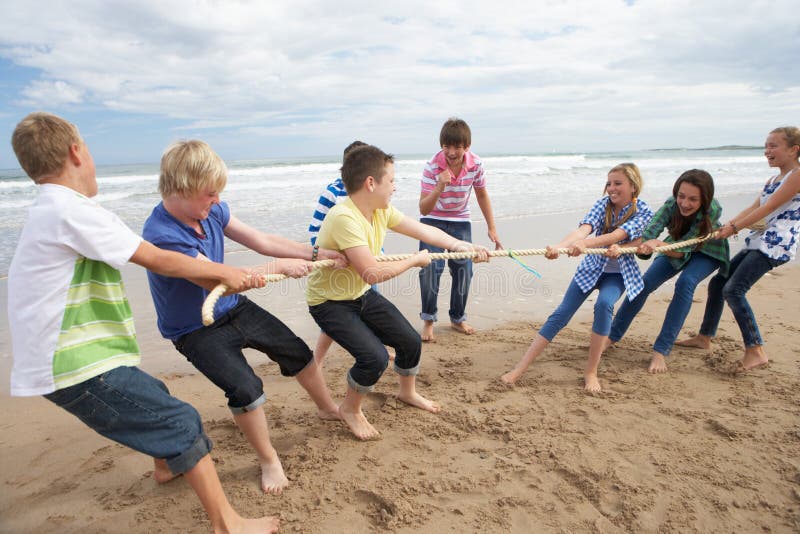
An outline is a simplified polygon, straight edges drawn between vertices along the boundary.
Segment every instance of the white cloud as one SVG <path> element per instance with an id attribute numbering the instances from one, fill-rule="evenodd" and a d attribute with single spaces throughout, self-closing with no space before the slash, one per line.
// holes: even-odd
<path id="1" fill-rule="evenodd" d="M 35 80 L 21 91 L 23 99 L 21 102 L 25 105 L 38 106 L 58 107 L 70 104 L 77 104 L 81 102 L 83 98 L 82 91 L 71 85 L 63 81 L 55 81 Z"/>
<path id="2" fill-rule="evenodd" d="M 624 140 L 632 148 L 673 144 L 696 145 L 694 132 L 731 134 L 729 120 L 737 124 L 743 138 L 760 138 L 775 123 L 791 122 L 798 114 L 798 72 L 790 66 L 800 50 L 800 38 L 794 1 L 687 1 L 625 3 L 621 0 L 549 2 L 404 2 L 394 5 L 304 0 L 296 2 L 76 2 L 67 7 L 59 2 L 16 3 L 0 21 L 0 54 L 17 64 L 41 70 L 41 79 L 33 80 L 20 95 L 27 105 L 45 107 L 79 103 L 122 112 L 151 114 L 186 121 L 185 130 L 223 129 L 246 136 L 297 136 L 324 139 L 370 135 L 396 144 L 396 151 L 432 148 L 440 122 L 450 115 L 463 115 L 489 150 L 608 149 L 608 143 Z M 480 136 L 480 126 L 494 136 Z M 601 132 L 617 132 L 614 139 Z"/>

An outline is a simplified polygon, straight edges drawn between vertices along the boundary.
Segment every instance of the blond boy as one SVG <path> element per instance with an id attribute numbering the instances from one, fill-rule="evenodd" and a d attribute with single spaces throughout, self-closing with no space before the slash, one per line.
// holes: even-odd
<path id="1" fill-rule="evenodd" d="M 11 142 L 21 166 L 38 186 L 38 197 L 31 207 L 8 274 L 8 311 L 14 360 L 10 393 L 22 396 L 41 395 L 81 419 L 89 427 L 108 438 L 155 458 L 154 479 L 162 483 L 182 473 L 200 498 L 215 531 L 276 532 L 279 524 L 276 518 L 244 519 L 232 508 L 223 491 L 210 455 L 211 445 L 196 409 L 170 395 L 165 384 L 136 368 L 140 360 L 131 312 L 118 269 L 130 261 L 167 276 L 189 277 L 212 287 L 221 282 L 237 291 L 250 287 L 248 272 L 158 249 L 128 229 L 120 219 L 91 200 L 98 190 L 93 159 L 76 126 L 50 113 L 31 113 L 16 126 Z"/>

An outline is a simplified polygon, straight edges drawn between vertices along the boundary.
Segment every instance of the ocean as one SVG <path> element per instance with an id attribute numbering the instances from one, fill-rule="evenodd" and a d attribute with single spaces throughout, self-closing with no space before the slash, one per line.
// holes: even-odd
<path id="1" fill-rule="evenodd" d="M 775 172 L 768 167 L 761 148 L 720 148 L 716 149 L 671 149 L 605 153 L 482 155 L 495 217 L 500 220 L 587 210 L 602 193 L 608 169 L 619 163 L 629 161 L 636 163 L 642 172 L 645 183 L 642 198 L 656 208 L 670 195 L 673 182 L 683 171 L 693 168 L 705 169 L 714 177 L 718 199 L 725 207 L 725 199 L 751 191 L 754 199 L 766 179 Z M 301 241 L 307 240 L 307 229 L 318 197 L 326 185 L 338 176 L 339 158 L 321 158 L 249 160 L 228 162 L 229 172 L 228 184 L 222 195 L 237 218 L 261 230 Z M 160 200 L 157 190 L 159 164 L 97 166 L 99 191 L 96 200 L 120 216 L 134 231 L 139 232 L 152 209 Z M 0 170 L 0 277 L 5 277 L 27 212 L 36 195 L 36 188 L 21 170 Z M 396 156 L 396 190 L 392 203 L 408 215 L 416 216 L 421 172 L 430 154 L 424 155 Z M 476 202 L 472 200 L 473 220 L 480 221 L 482 216 Z M 546 243 L 528 243 L 525 248 L 541 248 Z M 239 246 L 232 242 L 226 249 L 233 251 Z"/>

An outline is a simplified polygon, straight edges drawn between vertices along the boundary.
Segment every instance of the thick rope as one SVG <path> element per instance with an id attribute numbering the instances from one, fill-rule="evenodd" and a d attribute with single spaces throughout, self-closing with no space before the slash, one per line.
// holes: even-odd
<path id="1" fill-rule="evenodd" d="M 213 311 L 218 299 L 229 289 L 224 284 L 220 284 L 211 291 L 204 302 L 201 312 L 203 324 L 207 326 L 214 322 Z M 488 252 L 490 257 L 509 257 L 513 254 L 519 256 L 543 255 L 547 252 L 546 248 L 530 249 L 498 250 Z M 697 244 L 714 237 L 714 232 L 705 236 L 654 248 L 653 252 L 665 252 Z M 473 251 L 451 252 L 429 253 L 431 260 L 448 259 L 464 259 L 477 256 L 479 252 Z M 384 255 L 374 257 L 379 262 L 398 261 L 410 258 L 416 253 L 406 254 Z M 280 281 L 290 277 L 283 274 L 267 274 L 261 276 L 267 283 Z M 331 267 L 335 264 L 334 260 L 321 260 L 313 263 L 312 270 Z M 608 248 L 588 248 L 583 251 L 583 254 L 605 255 Z M 635 247 L 619 247 L 620 254 L 634 254 L 638 248 Z M 557 248 L 558 254 L 569 254 L 570 248 Z"/>

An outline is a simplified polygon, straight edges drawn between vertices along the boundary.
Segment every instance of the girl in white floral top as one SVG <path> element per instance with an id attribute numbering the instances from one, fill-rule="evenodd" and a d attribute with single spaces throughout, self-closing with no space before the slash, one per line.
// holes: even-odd
<path id="1" fill-rule="evenodd" d="M 745 240 L 745 248 L 732 259 L 728 275 L 718 274 L 709 283 L 707 301 L 702 325 L 698 335 L 677 343 L 678 345 L 710 349 L 723 309 L 723 300 L 727 302 L 732 311 L 741 331 L 745 347 L 744 355 L 738 364 L 740 370 L 745 371 L 765 366 L 769 360 L 763 349 L 763 343 L 754 314 L 746 298 L 746 293 L 766 272 L 793 259 L 796 253 L 800 228 L 800 176 L 798 156 L 800 152 L 800 130 L 796 127 L 779 127 L 770 132 L 765 142 L 765 153 L 769 166 L 778 168 L 780 172 L 768 180 L 759 196 L 753 204 L 734 217 L 720 229 L 720 237 L 727 238 L 765 217 L 766 228 L 759 231 L 753 230 Z"/>

